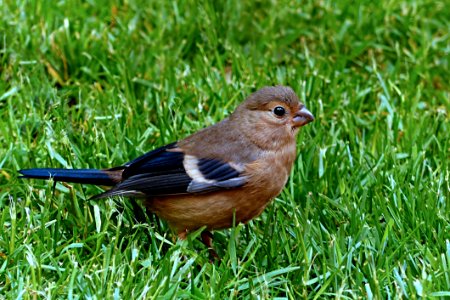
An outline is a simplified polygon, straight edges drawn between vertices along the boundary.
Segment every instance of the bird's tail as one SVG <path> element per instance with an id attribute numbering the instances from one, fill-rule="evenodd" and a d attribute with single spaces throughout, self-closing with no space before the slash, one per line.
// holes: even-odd
<path id="1" fill-rule="evenodd" d="M 109 186 L 113 186 L 118 183 L 121 179 L 121 174 L 123 170 L 119 169 L 104 170 L 92 169 L 70 169 L 48 168 L 36 168 L 32 169 L 26 169 L 18 171 L 23 175 L 19 178 L 29 178 L 42 179 L 46 180 L 51 178 L 55 181 L 60 181 L 67 182 L 88 184 Z"/>

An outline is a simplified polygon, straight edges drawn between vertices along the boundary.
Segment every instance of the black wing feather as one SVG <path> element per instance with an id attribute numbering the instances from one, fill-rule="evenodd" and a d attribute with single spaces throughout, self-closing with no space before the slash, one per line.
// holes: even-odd
<path id="1" fill-rule="evenodd" d="M 156 149 L 145 154 L 126 164 L 125 165 L 125 169 L 121 176 L 125 179 L 134 175 L 148 173 L 158 173 L 165 174 L 169 173 L 178 172 L 184 170 L 183 164 L 184 154 L 181 152 L 170 152 L 166 150 L 176 148 L 176 143 L 173 143 Z"/>
<path id="2" fill-rule="evenodd" d="M 198 165 L 199 169 L 202 173 L 203 174 L 207 174 L 218 167 L 219 167 L 223 164 L 221 161 L 212 159 L 207 159 L 203 158 L 199 160 Z"/>
<path id="3" fill-rule="evenodd" d="M 180 174 L 169 174 L 159 175 L 155 176 L 151 174 L 147 174 L 137 175 L 133 176 L 114 187 L 115 190 L 129 190 L 138 191 L 148 196 L 169 195 L 186 193 L 187 188 L 192 180 L 187 174 L 178 173 Z"/>
<path id="4" fill-rule="evenodd" d="M 123 181 L 110 190 L 95 197 L 96 198 L 119 195 L 130 196 L 144 196 L 148 197 L 194 193 L 201 193 L 233 188 L 241 186 L 247 182 L 246 177 L 242 176 L 240 172 L 230 165 L 229 163 L 214 159 L 198 159 L 197 164 L 198 171 L 203 175 L 204 181 L 195 180 L 189 176 L 185 169 L 183 164 L 185 156 L 183 152 L 177 151 L 167 151 L 177 147 L 175 142 L 166 146 L 151 151 L 124 165 L 124 170 L 122 174 Z"/>
<path id="5" fill-rule="evenodd" d="M 232 178 L 239 174 L 236 169 L 235 169 L 228 164 L 222 164 L 222 165 L 218 167 L 210 172 L 206 174 L 204 174 L 207 179 L 214 180 L 223 180 Z"/>

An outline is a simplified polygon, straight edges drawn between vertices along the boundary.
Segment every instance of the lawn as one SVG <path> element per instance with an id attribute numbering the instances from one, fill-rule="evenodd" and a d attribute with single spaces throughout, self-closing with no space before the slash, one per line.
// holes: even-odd
<path id="1" fill-rule="evenodd" d="M 255 1 L 36 1 L 2 0 L 0 10 L 0 299 L 84 298 L 89 299 L 195 299 L 256 298 L 318 299 L 323 298 L 365 299 L 442 298 L 450 297 L 450 70 L 450 12 L 447 1 L 416 0 L 410 1 Z M 184 137 L 227 116 L 249 94 L 264 85 L 291 85 L 317 119 L 302 129 L 298 137 L 298 157 L 285 189 L 263 213 L 250 223 L 214 233 L 215 246 L 223 260 L 212 262 L 196 231 L 185 241 L 178 241 L 165 223 L 152 215 L 146 215 L 138 202 L 121 198 L 88 200 L 102 190 L 98 187 L 18 179 L 17 169 L 37 167 L 102 168 L 117 166 L 155 148 Z"/>

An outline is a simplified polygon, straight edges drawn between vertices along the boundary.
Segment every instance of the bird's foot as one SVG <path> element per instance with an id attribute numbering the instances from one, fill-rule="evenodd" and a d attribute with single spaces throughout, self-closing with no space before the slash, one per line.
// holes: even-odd
<path id="1" fill-rule="evenodd" d="M 213 236 L 211 232 L 207 230 L 206 230 L 201 233 L 202 242 L 208 249 L 210 254 L 214 260 L 219 261 L 220 261 L 220 258 L 216 251 L 214 250 L 213 243 Z"/>

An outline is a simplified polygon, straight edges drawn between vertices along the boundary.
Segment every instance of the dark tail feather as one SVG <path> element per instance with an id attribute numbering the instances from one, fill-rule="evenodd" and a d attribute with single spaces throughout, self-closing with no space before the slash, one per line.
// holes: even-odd
<path id="1" fill-rule="evenodd" d="M 47 179 L 53 178 L 53 180 L 67 182 L 88 184 L 109 186 L 113 186 L 120 181 L 121 175 L 122 170 L 111 171 L 107 170 L 87 169 L 67 169 L 45 168 L 36 168 L 34 169 L 26 169 L 18 171 L 23 175 L 19 178 L 24 178 Z"/>

